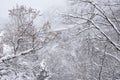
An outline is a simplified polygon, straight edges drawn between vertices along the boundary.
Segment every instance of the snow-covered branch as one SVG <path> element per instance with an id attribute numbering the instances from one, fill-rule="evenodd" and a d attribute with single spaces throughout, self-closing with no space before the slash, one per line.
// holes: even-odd
<path id="1" fill-rule="evenodd" d="M 107 22 L 108 20 L 108 22 L 116 32 L 119 36 L 120 34 L 120 32 L 116 26 L 106 14 L 105 12 L 101 7 L 89 0 L 90 1 L 84 1 L 84 0 L 81 2 L 89 3 L 97 9 L 104 17 Z"/>
<path id="2" fill-rule="evenodd" d="M 104 31 L 100 29 L 100 28 L 97 24 L 96 26 L 96 22 L 95 24 L 94 21 L 81 17 L 77 16 L 69 15 L 67 15 L 73 18 L 78 18 L 82 20 L 88 21 L 99 31 L 100 31 L 101 34 L 105 37 L 106 37 L 106 38 L 116 49 L 120 51 L 120 45 L 116 44 Z M 88 27 L 88 29 L 89 29 L 89 28 Z"/>
<path id="3" fill-rule="evenodd" d="M 113 58 L 120 63 L 120 59 L 118 57 L 111 54 L 107 52 L 105 52 L 106 57 L 107 56 L 109 56 Z M 94 47 L 95 49 L 103 53 L 104 53 L 104 52 L 105 51 L 98 48 L 99 47 Z"/>

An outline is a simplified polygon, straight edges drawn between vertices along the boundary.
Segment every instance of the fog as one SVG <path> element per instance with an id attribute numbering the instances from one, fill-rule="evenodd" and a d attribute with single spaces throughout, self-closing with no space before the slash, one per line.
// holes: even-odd
<path id="1" fill-rule="evenodd" d="M 0 11 L 0 18 L 7 18 L 8 16 L 8 10 L 16 6 L 17 5 L 15 4 L 24 5 L 28 7 L 32 7 L 32 8 L 40 10 L 41 12 L 45 12 L 46 10 L 59 7 L 59 8 L 63 8 L 66 4 L 66 0 L 53 0 L 55 1 L 51 0 L 38 0 L 40 1 L 36 0 L 0 0 L 1 1 L 0 6 L 1 4 Z"/>

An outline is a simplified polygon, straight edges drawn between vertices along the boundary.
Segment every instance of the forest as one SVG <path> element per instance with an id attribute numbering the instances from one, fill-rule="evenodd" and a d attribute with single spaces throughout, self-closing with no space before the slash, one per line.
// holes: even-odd
<path id="1" fill-rule="evenodd" d="M 12 9 L 8 10 L 9 21 L 0 26 L 0 40 L 0 80 L 120 80 L 120 0 L 67 0 L 67 6 L 65 11 L 59 11 L 59 13 L 51 13 L 53 16 L 48 19 L 49 15 L 43 15 L 39 9 L 35 9 L 26 5 L 22 5 L 16 4 Z M 61 28 L 56 27 L 58 26 Z"/>

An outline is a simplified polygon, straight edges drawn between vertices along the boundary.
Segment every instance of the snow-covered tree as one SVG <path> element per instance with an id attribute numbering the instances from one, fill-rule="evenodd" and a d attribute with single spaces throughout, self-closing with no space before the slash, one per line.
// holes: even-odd
<path id="1" fill-rule="evenodd" d="M 120 7 L 119 0 L 69 0 L 71 6 L 69 11 L 68 14 L 63 15 L 64 19 L 65 19 L 64 23 L 69 24 L 75 25 L 74 29 L 75 28 L 78 28 L 78 32 L 74 35 L 77 36 L 79 36 L 80 40 L 79 45 L 81 46 L 76 49 L 76 51 L 77 57 L 74 58 L 79 60 L 75 62 L 78 66 L 78 70 L 80 68 L 81 71 L 79 71 L 78 75 L 80 75 L 80 78 L 78 79 L 85 80 L 103 80 L 114 79 L 114 78 L 117 73 L 116 69 L 119 70 L 118 66 L 120 66 L 120 46 L 119 41 L 120 37 L 119 32 L 120 34 L 119 25 L 120 24 L 119 19 L 120 18 L 118 15 Z M 118 78 L 119 80 L 118 76 L 116 79 Z M 85 67 L 82 67 L 83 66 Z"/>
<path id="2" fill-rule="evenodd" d="M 44 48 L 47 44 L 55 38 L 57 34 L 56 32 L 51 30 L 51 26 L 49 22 L 49 21 L 43 24 L 45 25 L 41 26 L 36 26 L 34 23 L 37 17 L 38 19 L 39 17 L 39 11 L 35 10 L 37 9 L 28 8 L 24 6 L 16 6 L 16 7 L 10 10 L 9 11 L 10 21 L 7 25 L 6 23 L 6 27 L 4 30 L 5 33 L 2 41 L 8 48 L 4 51 L 8 50 L 9 47 L 10 49 L 10 51 L 7 51 L 5 55 L 0 58 L 0 79 L 3 80 L 40 80 L 44 80 L 48 78 L 49 77 L 49 73 L 45 67 L 46 67 L 46 65 L 42 66 L 41 64 L 41 60 L 38 59 L 42 57 L 40 56 L 38 56 L 40 50 Z M 38 73 L 35 73 L 36 72 Z"/>

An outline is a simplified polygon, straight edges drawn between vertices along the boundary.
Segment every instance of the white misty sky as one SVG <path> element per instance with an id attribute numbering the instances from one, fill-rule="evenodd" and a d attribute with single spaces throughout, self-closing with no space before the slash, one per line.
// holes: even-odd
<path id="1" fill-rule="evenodd" d="M 25 5 L 25 6 L 34 8 L 40 10 L 42 12 L 43 12 L 50 9 L 55 8 L 61 8 L 59 7 L 63 8 L 65 8 L 63 7 L 67 4 L 66 3 L 65 1 L 67 0 L 0 0 L 0 18 L 4 18 L 2 19 L 7 18 L 8 18 L 8 10 L 13 8 L 13 7 L 17 5 L 15 4 L 21 5 Z"/>

